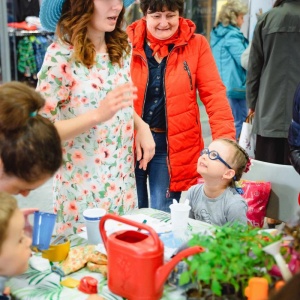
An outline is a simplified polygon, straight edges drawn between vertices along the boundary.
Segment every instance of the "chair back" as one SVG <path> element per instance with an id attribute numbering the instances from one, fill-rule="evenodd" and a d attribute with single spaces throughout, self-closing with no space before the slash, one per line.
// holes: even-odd
<path id="1" fill-rule="evenodd" d="M 243 179 L 254 181 L 267 181 L 271 182 L 271 191 L 266 213 L 266 217 L 276 219 L 285 222 L 292 220 L 296 217 L 299 209 L 300 201 L 300 175 L 295 170 L 293 166 L 275 164 L 259 161 L 253 159 L 251 168 L 248 173 L 245 173 L 242 178 Z"/>

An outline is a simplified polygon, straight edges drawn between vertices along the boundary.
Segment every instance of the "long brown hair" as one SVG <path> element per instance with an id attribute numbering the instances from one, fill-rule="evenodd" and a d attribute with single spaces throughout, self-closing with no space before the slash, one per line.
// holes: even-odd
<path id="1" fill-rule="evenodd" d="M 91 40 L 87 36 L 87 28 L 92 16 L 94 9 L 94 5 L 93 0 L 78 0 L 76 1 L 66 0 L 63 5 L 60 19 L 57 26 L 57 36 L 64 42 L 73 46 L 74 46 L 74 59 L 82 63 L 87 67 L 94 66 L 96 54 L 95 48 Z M 124 52 L 128 54 L 130 53 L 130 47 L 128 41 L 127 35 L 123 29 L 123 19 L 125 12 L 124 6 L 118 17 L 115 29 L 111 32 L 105 32 L 105 40 L 109 56 L 112 63 L 118 63 L 120 67 L 121 65 Z"/>
<path id="2" fill-rule="evenodd" d="M 47 119 L 37 114 L 38 110 L 44 106 L 45 100 L 38 92 L 23 83 L 17 82 L 11 82 L 0 85 L 0 156 L 5 174 L 9 176 L 15 176 L 27 182 L 34 182 L 39 180 L 46 174 L 52 176 L 60 166 L 62 162 L 62 156 L 61 141 L 55 126 Z"/>

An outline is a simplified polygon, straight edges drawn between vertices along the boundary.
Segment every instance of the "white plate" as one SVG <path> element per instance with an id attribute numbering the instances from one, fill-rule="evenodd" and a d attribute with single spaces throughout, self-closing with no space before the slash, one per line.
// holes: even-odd
<path id="1" fill-rule="evenodd" d="M 151 227 L 159 234 L 165 233 L 171 231 L 171 225 L 170 223 L 162 222 L 159 220 L 143 214 L 137 214 L 135 215 L 123 215 L 122 217 L 139 223 L 143 223 L 144 220 L 147 220 L 145 224 Z M 118 221 L 112 220 L 107 220 L 105 223 L 105 230 L 110 234 L 117 231 L 124 230 L 137 230 L 138 228 Z M 140 231 L 146 233 L 147 231 L 145 230 Z"/>

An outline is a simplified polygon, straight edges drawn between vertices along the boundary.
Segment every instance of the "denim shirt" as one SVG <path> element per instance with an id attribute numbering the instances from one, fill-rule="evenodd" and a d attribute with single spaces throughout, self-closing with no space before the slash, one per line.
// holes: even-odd
<path id="1" fill-rule="evenodd" d="M 150 128 L 156 127 L 157 128 L 166 129 L 165 104 L 164 79 L 166 64 L 167 57 L 163 58 L 163 60 L 159 64 L 152 55 L 153 51 L 145 41 L 144 50 L 147 58 L 149 73 L 149 78 L 144 108 L 143 117 L 144 121 L 149 124 Z M 173 45 L 169 45 L 169 50 L 173 47 Z"/>

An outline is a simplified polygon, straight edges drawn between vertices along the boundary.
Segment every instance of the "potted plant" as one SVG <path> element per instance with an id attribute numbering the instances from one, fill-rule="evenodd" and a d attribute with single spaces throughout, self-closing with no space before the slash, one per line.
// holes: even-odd
<path id="1" fill-rule="evenodd" d="M 224 293 L 232 292 L 233 294 L 242 296 L 244 289 L 248 285 L 248 280 L 252 277 L 265 277 L 270 282 L 270 276 L 267 271 L 270 270 L 275 263 L 273 257 L 265 253 L 262 248 L 267 245 L 281 239 L 281 235 L 274 236 L 257 228 L 256 228 L 235 223 L 230 226 L 228 225 L 216 229 L 213 235 L 194 235 L 188 245 L 200 245 L 208 250 L 206 252 L 192 256 L 190 259 L 186 260 L 188 266 L 185 271 L 181 274 L 179 284 L 184 285 L 191 281 L 197 284 L 199 298 L 194 299 L 207 299 L 200 297 L 209 292 L 213 296 L 208 299 L 217 299 Z M 242 298 L 233 298 L 237 300 Z"/>

